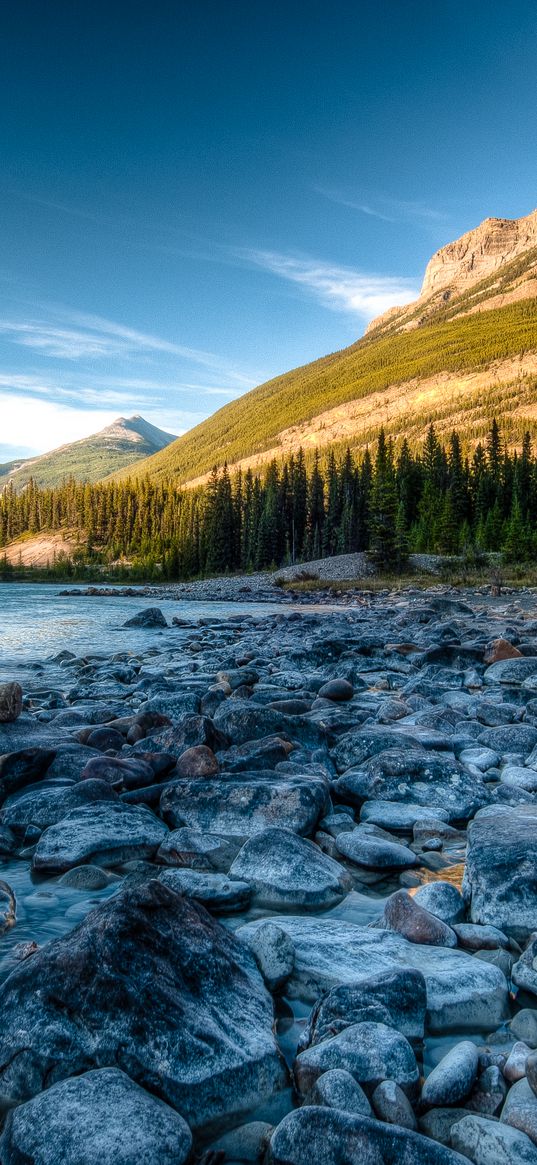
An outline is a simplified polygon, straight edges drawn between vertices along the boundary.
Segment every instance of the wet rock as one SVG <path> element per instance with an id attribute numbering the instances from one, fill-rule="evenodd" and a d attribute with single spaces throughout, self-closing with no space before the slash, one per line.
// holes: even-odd
<path id="1" fill-rule="evenodd" d="M 517 1012 L 510 1023 L 510 1030 L 514 1037 L 525 1042 L 531 1048 L 537 1048 L 537 1011 L 530 1008 L 525 1008 Z"/>
<path id="2" fill-rule="evenodd" d="M 537 1051 L 532 1051 L 526 1063 L 526 1074 L 528 1082 L 533 1092 L 537 1096 Z"/>
<path id="3" fill-rule="evenodd" d="M 485 1116 L 495 1116 L 501 1109 L 507 1093 L 507 1084 L 500 1069 L 497 1065 L 491 1064 L 479 1075 L 472 1091 L 466 1102 L 467 1109 Z"/>
<path id="4" fill-rule="evenodd" d="M 537 770 L 524 766 L 508 764 L 501 771 L 501 780 L 503 784 L 532 793 L 537 792 Z"/>
<path id="5" fill-rule="evenodd" d="M 417 856 L 404 845 L 386 841 L 373 835 L 359 827 L 352 832 L 340 834 L 336 839 L 336 848 L 340 854 L 356 865 L 369 869 L 406 869 L 418 865 Z"/>
<path id="6" fill-rule="evenodd" d="M 214 722 L 217 728 L 236 746 L 262 737 L 288 735 L 291 739 L 315 748 L 323 742 L 324 734 L 311 722 L 303 716 L 293 716 L 244 700 L 234 698 L 226 701 L 215 711 Z"/>
<path id="7" fill-rule="evenodd" d="M 465 889 L 470 901 L 470 915 L 473 922 L 496 926 L 518 941 L 525 940 L 537 927 L 537 806 L 522 805 L 514 807 L 499 807 L 482 810 L 468 828 L 468 848 L 465 875 Z"/>
<path id="8" fill-rule="evenodd" d="M 350 769 L 334 783 L 338 796 L 354 805 L 367 801 L 378 799 L 433 807 L 442 805 L 450 820 L 467 820 L 479 809 L 490 802 L 490 792 L 480 778 L 462 767 L 452 756 L 413 749 L 392 749 L 378 754 L 365 762 L 357 769 Z"/>
<path id="9" fill-rule="evenodd" d="M 413 895 L 414 901 L 426 910 L 450 926 L 463 920 L 466 912 L 464 900 L 458 888 L 453 883 L 440 881 L 428 882 L 416 890 Z"/>
<path id="10" fill-rule="evenodd" d="M 141 788 L 152 784 L 155 779 L 152 767 L 141 758 L 100 756 L 90 758 L 80 776 L 81 783 L 93 779 L 97 779 L 102 783 L 106 782 L 114 790 Z"/>
<path id="11" fill-rule="evenodd" d="M 432 1108 L 419 1116 L 419 1128 L 426 1136 L 447 1146 L 451 1146 L 451 1130 L 456 1123 L 468 1115 L 468 1109 L 459 1107 L 452 1107 L 448 1108 Z"/>
<path id="12" fill-rule="evenodd" d="M 417 1130 L 417 1121 L 412 1107 L 407 1096 L 396 1082 L 390 1079 L 379 1083 L 372 1096 L 372 1103 L 375 1113 L 379 1120 L 411 1130 Z"/>
<path id="13" fill-rule="evenodd" d="M 275 824 L 301 835 L 312 834 L 318 819 L 325 813 L 328 806 L 328 793 L 325 783 L 307 778 L 278 779 L 276 773 L 263 777 L 257 774 L 220 780 L 181 780 L 168 787 L 161 797 L 160 810 L 163 817 L 173 828 L 185 825 L 195 829 L 230 837 L 247 838 Z"/>
<path id="14" fill-rule="evenodd" d="M 451 1132 L 451 1145 L 476 1165 L 537 1165 L 537 1148 L 526 1134 L 499 1122 L 477 1115 L 468 1115 L 452 1125 Z"/>
<path id="15" fill-rule="evenodd" d="M 533 933 L 530 937 L 527 946 L 518 960 L 514 965 L 512 971 L 513 982 L 520 988 L 535 995 L 537 994 L 537 933 Z"/>
<path id="16" fill-rule="evenodd" d="M 0 802 L 4 801 L 11 794 L 21 789 L 44 776 L 54 759 L 56 754 L 54 749 L 30 748 L 0 755 Z"/>
<path id="17" fill-rule="evenodd" d="M 358 1115 L 327 1107 L 304 1106 L 285 1117 L 272 1136 L 267 1156 L 267 1165 L 311 1165 L 312 1160 L 317 1165 L 419 1165 L 467 1165 L 467 1158 L 412 1131 L 406 1130 Z"/>
<path id="18" fill-rule="evenodd" d="M 272 909 L 290 909 L 299 906 L 306 910 L 326 909 L 337 904 L 352 888 L 352 880 L 339 863 L 322 853 L 316 845 L 286 829 L 272 828 L 259 833 L 246 842 L 235 859 L 230 870 L 231 877 L 241 878 L 250 883 L 257 904 Z"/>
<path id="19" fill-rule="evenodd" d="M 369 726 L 352 730 L 342 736 L 330 754 L 338 772 L 343 773 L 352 768 L 363 765 L 368 759 L 391 750 L 396 750 L 400 752 L 413 752 L 421 749 L 416 730 L 416 736 L 406 733 L 395 727 Z M 427 755 L 423 749 L 423 758 Z"/>
<path id="20" fill-rule="evenodd" d="M 100 801 L 71 811 L 56 824 L 49 827 L 42 835 L 37 845 L 33 859 L 33 866 L 36 871 L 65 871 L 86 861 L 101 865 L 113 865 L 135 858 L 153 857 L 167 832 L 165 825 L 146 809 L 114 802 Z"/>
<path id="21" fill-rule="evenodd" d="M 29 825 L 36 826 L 41 831 L 58 822 L 72 810 L 99 801 L 115 801 L 115 794 L 104 780 L 90 779 L 73 786 L 36 788 L 9 799 L 1 811 L 0 816 L 2 823 L 9 827 L 18 836 L 24 836 Z"/>
<path id="22" fill-rule="evenodd" d="M 528 1058 L 531 1053 L 531 1048 L 522 1041 L 518 1041 L 513 1045 L 503 1069 L 503 1073 L 505 1078 L 509 1083 L 513 1083 L 526 1076 L 526 1067 Z"/>
<path id="23" fill-rule="evenodd" d="M 103 889 L 110 883 L 111 876 L 98 866 L 87 865 L 84 865 L 70 869 L 60 877 L 59 884 L 63 886 L 67 886 L 79 890 L 86 890 L 91 891 Z"/>
<path id="24" fill-rule="evenodd" d="M 298 1045 L 299 1052 L 338 1033 L 349 1026 L 368 1019 L 385 1023 L 401 1032 L 412 1042 L 418 1043 L 423 1039 L 426 1008 L 426 982 L 420 971 L 408 967 L 380 972 L 366 980 L 336 986 L 319 999 L 312 1011 Z"/>
<path id="25" fill-rule="evenodd" d="M 85 1165 L 128 1165 L 135 1160 L 146 1165 L 181 1165 L 189 1156 L 192 1140 L 189 1127 L 178 1113 L 134 1083 L 122 1070 L 112 1067 L 87 1072 L 72 1079 L 58 1083 L 9 1113 L 0 1141 L 0 1156 L 4 1165 L 19 1165 L 23 1160 L 30 1165 Z"/>
<path id="26" fill-rule="evenodd" d="M 8 682 L 0 683 L 0 723 L 11 723 L 17 720 L 22 713 L 23 701 L 23 694 L 21 686 L 17 682 L 12 681 Z"/>
<path id="27" fill-rule="evenodd" d="M 122 734 L 115 729 L 104 726 L 95 729 L 90 733 L 85 742 L 90 748 L 94 748 L 102 752 L 109 750 L 119 751 L 123 747 L 124 741 Z"/>
<path id="28" fill-rule="evenodd" d="M 298 1055 L 293 1069 L 296 1086 L 304 1097 L 323 1073 L 331 1069 L 343 1069 L 350 1072 L 356 1081 L 371 1092 L 386 1078 L 393 1080 L 411 1097 L 417 1094 L 419 1074 L 414 1053 L 410 1044 L 402 1034 L 382 1023 L 372 1022 L 362 1022 L 348 1027 L 335 1036 L 313 1046 Z"/>
<path id="29" fill-rule="evenodd" d="M 332 918 L 314 918 L 280 915 L 273 919 L 292 937 L 296 954 L 294 971 L 288 982 L 287 996 L 313 1002 L 324 992 L 339 984 L 355 984 L 364 980 L 368 982 L 380 972 L 413 967 L 423 972 L 427 985 L 428 1025 L 432 1031 L 465 1030 L 494 1030 L 506 1016 L 507 1002 L 507 985 L 504 975 L 496 968 L 461 951 L 446 948 L 418 946 L 393 933 L 376 930 Z M 253 932 L 259 923 L 251 922 L 241 929 L 241 934 Z"/>
<path id="30" fill-rule="evenodd" d="M 270 736 L 257 740 L 247 741 L 240 745 L 233 745 L 219 756 L 220 767 L 228 772 L 254 771 L 261 770 L 265 771 L 274 769 L 278 764 L 286 761 L 293 748 L 292 744 L 278 736 Z"/>
<path id="31" fill-rule="evenodd" d="M 508 1093 L 500 1118 L 501 1122 L 526 1134 L 535 1145 L 537 1145 L 537 1098 L 530 1086 L 527 1079 L 521 1079 L 512 1086 Z"/>
<path id="32" fill-rule="evenodd" d="M 462 1041 L 449 1051 L 435 1067 L 426 1079 L 422 1089 L 421 1098 L 422 1106 L 431 1108 L 456 1105 L 467 1098 L 472 1090 L 477 1076 L 479 1061 L 476 1045 L 469 1041 Z"/>
<path id="33" fill-rule="evenodd" d="M 509 949 L 509 941 L 506 935 L 496 927 L 489 925 L 483 925 L 468 923 L 454 924 L 454 930 L 460 945 L 465 949 L 473 951 L 486 950 L 495 950 L 499 948 Z"/>
<path id="34" fill-rule="evenodd" d="M 370 1117 L 373 1115 L 370 1103 L 364 1091 L 351 1074 L 344 1069 L 331 1069 L 321 1075 L 315 1082 L 303 1102 L 304 1106 L 320 1106 L 338 1109 L 351 1113 L 359 1114 Z"/>
<path id="35" fill-rule="evenodd" d="M 136 613 L 135 615 L 125 622 L 124 627 L 144 627 L 148 628 L 155 627 L 168 627 L 167 621 L 159 607 L 149 607 Z"/>
<path id="36" fill-rule="evenodd" d="M 14 970 L 0 988 L 0 1092 L 9 1099 L 24 1100 L 59 1081 L 93 1067 L 117 1066 L 118 1060 L 133 1079 L 179 1111 L 194 1129 L 254 1108 L 286 1084 L 286 1075 L 272 1033 L 272 1005 L 250 952 L 199 905 L 179 895 L 156 879 L 144 885 L 121 893 L 95 909 L 69 935 L 49 943 Z"/>
<path id="37" fill-rule="evenodd" d="M 246 942 L 254 957 L 268 990 L 274 992 L 280 989 L 287 981 L 293 970 L 295 961 L 295 952 L 292 940 L 288 934 L 280 927 L 267 920 L 253 934 L 244 936 Z"/>
<path id="38" fill-rule="evenodd" d="M 389 897 L 386 902 L 383 913 L 378 925 L 384 929 L 399 933 L 410 942 L 435 946 L 452 947 L 457 947 L 457 936 L 450 926 L 443 922 L 425 909 L 404 890 L 400 890 Z"/>
<path id="39" fill-rule="evenodd" d="M 187 867 L 192 869 L 209 871 L 228 872 L 235 851 L 228 841 L 216 835 L 199 832 L 186 827 L 171 831 L 166 835 L 157 852 L 156 860 L 170 866 Z"/>
<path id="40" fill-rule="evenodd" d="M 319 690 L 318 695 L 322 698 L 338 702 L 352 699 L 354 692 L 353 685 L 348 681 L 344 679 L 333 679 L 324 684 Z"/>
<path id="41" fill-rule="evenodd" d="M 537 729 L 528 724 L 511 724 L 487 729 L 478 737 L 478 743 L 485 748 L 500 756 L 507 754 L 516 754 L 527 758 L 537 743 Z"/>
<path id="42" fill-rule="evenodd" d="M 219 765 L 216 757 L 212 750 L 206 745 L 199 745 L 186 750 L 179 758 L 177 762 L 176 768 L 178 776 L 184 778 L 202 778 L 211 777 L 217 774 L 219 770 Z"/>
<path id="43" fill-rule="evenodd" d="M 260 1162 L 263 1158 L 273 1131 L 273 1125 L 263 1121 L 254 1121 L 241 1125 L 227 1133 L 211 1144 L 210 1153 L 216 1155 L 215 1159 L 219 1159 L 220 1155 L 224 1154 L 224 1160 L 236 1162 Z"/>
<path id="44" fill-rule="evenodd" d="M 378 800 L 366 802 L 362 807 L 360 813 L 361 822 L 371 823 L 387 830 L 405 831 L 410 832 L 417 823 L 426 823 L 431 820 L 448 822 L 448 814 L 443 808 L 432 806 L 428 807 L 415 804 L 408 804 Z"/>
<path id="45" fill-rule="evenodd" d="M 14 926 L 16 919 L 16 901 L 14 892 L 10 885 L 3 880 L 0 880 L 0 934 L 3 934 Z"/>
<path id="46" fill-rule="evenodd" d="M 247 909 L 251 898 L 251 887 L 247 882 L 229 879 L 219 873 L 202 872 L 189 869 L 165 869 L 158 878 L 178 893 L 190 898 L 194 898 L 213 913 L 231 913 Z"/>

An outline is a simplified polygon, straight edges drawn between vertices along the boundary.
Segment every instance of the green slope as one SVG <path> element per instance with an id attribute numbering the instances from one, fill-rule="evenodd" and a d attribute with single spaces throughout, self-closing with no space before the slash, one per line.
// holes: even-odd
<path id="1" fill-rule="evenodd" d="M 289 427 L 309 420 L 328 409 L 414 378 L 424 378 L 444 371 L 453 372 L 482 368 L 500 359 L 537 349 L 537 300 L 528 298 L 501 308 L 455 318 L 433 319 L 410 331 L 396 332 L 394 324 L 388 332 L 372 333 L 348 348 L 287 373 L 260 386 L 220 410 L 165 449 L 121 476 L 172 477 L 179 483 L 203 474 L 226 459 L 230 464 L 277 445 L 278 434 Z"/>

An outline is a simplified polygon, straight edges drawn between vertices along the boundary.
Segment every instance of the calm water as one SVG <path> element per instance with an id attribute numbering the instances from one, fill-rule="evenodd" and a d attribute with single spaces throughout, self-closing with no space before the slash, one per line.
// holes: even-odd
<path id="1" fill-rule="evenodd" d="M 267 614 L 279 607 L 264 603 L 206 602 L 122 596 L 118 593 L 111 597 L 61 596 L 62 584 L 8 584 L 0 584 L 0 675 L 3 679 L 8 670 L 11 677 L 30 660 L 44 660 L 62 649 L 67 649 L 77 654 L 90 652 L 111 654 L 117 651 L 137 651 L 160 643 L 165 635 L 169 643 L 170 632 L 153 629 L 124 628 L 124 622 L 138 611 L 149 606 L 159 606 L 170 623 L 173 616 L 195 620 L 206 616 L 223 617 L 244 613 L 250 615 Z"/>

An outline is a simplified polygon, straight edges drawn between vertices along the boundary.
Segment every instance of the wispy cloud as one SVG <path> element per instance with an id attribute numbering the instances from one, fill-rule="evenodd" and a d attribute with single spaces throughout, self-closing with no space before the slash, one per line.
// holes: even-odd
<path id="1" fill-rule="evenodd" d="M 282 278 L 304 287 L 332 309 L 356 315 L 368 320 L 382 313 L 392 306 L 411 302 L 417 295 L 419 290 L 412 280 L 362 272 L 352 268 L 336 265 L 309 257 L 300 257 L 262 250 L 253 250 L 244 254 L 250 261 Z"/>
<path id="2" fill-rule="evenodd" d="M 352 192 L 330 188 L 316 187 L 317 192 L 333 202 L 386 222 L 394 223 L 407 219 L 428 223 L 443 221 L 447 218 L 443 212 L 431 207 L 420 201 L 402 200 L 383 195 L 373 198 L 364 198 Z"/>

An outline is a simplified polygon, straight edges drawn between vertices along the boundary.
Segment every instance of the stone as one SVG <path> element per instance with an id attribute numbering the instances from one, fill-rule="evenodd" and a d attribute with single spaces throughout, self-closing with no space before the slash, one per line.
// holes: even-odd
<path id="1" fill-rule="evenodd" d="M 421 1091 L 421 1105 L 431 1108 L 456 1105 L 467 1098 L 472 1090 L 477 1076 L 479 1061 L 476 1045 L 467 1039 L 455 1045 L 440 1061 L 427 1077 Z"/>
<path id="2" fill-rule="evenodd" d="M 35 747 L 0 755 L 0 803 L 4 802 L 9 795 L 40 779 L 46 774 L 56 755 L 56 750 Z"/>
<path id="3" fill-rule="evenodd" d="M 528 1080 L 524 1078 L 513 1084 L 507 1095 L 500 1117 L 501 1122 L 526 1134 L 535 1145 L 537 1145 L 537 1098 L 531 1088 Z"/>
<path id="4" fill-rule="evenodd" d="M 109 884 L 111 876 L 105 872 L 102 868 L 90 865 L 83 865 L 78 867 L 74 867 L 63 874 L 59 880 L 59 885 L 66 886 L 79 890 L 87 890 L 91 891 L 103 889 Z"/>
<path id="5" fill-rule="evenodd" d="M 490 641 L 485 650 L 483 658 L 483 662 L 489 666 L 503 660 L 520 658 L 522 654 L 514 645 L 507 640 L 501 637 L 494 640 Z"/>
<path id="6" fill-rule="evenodd" d="M 408 804 L 378 800 L 366 802 L 360 810 L 360 821 L 373 824 L 385 829 L 406 832 L 411 832 L 414 826 L 419 823 L 431 820 L 448 822 L 448 814 L 443 808 L 432 806 L 428 807 L 415 804 Z"/>
<path id="7" fill-rule="evenodd" d="M 186 867 L 197 870 L 228 872 L 235 851 L 230 843 L 217 835 L 201 832 L 185 827 L 168 832 L 155 855 L 157 861 L 170 866 Z"/>
<path id="8" fill-rule="evenodd" d="M 471 1093 L 466 1102 L 467 1109 L 485 1116 L 495 1116 L 501 1109 L 507 1093 L 507 1085 L 502 1072 L 497 1064 L 490 1064 L 478 1077 Z"/>
<path id="9" fill-rule="evenodd" d="M 510 1023 L 510 1028 L 511 1032 L 516 1039 L 524 1041 L 531 1048 L 537 1048 L 537 1011 L 530 1008 L 524 1008 L 515 1014 Z"/>
<path id="10" fill-rule="evenodd" d="M 496 926 L 519 942 L 524 941 L 537 928 L 537 806 L 528 804 L 514 807 L 501 806 L 481 811 L 470 824 L 468 831 L 468 847 L 464 882 L 465 892 L 470 901 L 470 917 L 473 922 Z"/>
<path id="11" fill-rule="evenodd" d="M 124 627 L 144 627 L 148 628 L 155 627 L 168 627 L 167 621 L 159 607 L 150 607 L 137 612 L 135 615 L 125 622 Z"/>
<path id="12" fill-rule="evenodd" d="M 531 1053 L 531 1049 L 528 1045 L 521 1041 L 517 1041 L 512 1047 L 507 1060 L 504 1066 L 503 1073 L 506 1080 L 510 1083 L 514 1083 L 526 1076 L 526 1067 L 528 1058 Z"/>
<path id="13" fill-rule="evenodd" d="M 23 701 L 23 693 L 20 684 L 14 681 L 0 683 L 0 723 L 11 723 L 17 720 L 22 713 Z"/>
<path id="14" fill-rule="evenodd" d="M 394 748 L 382 752 L 363 762 L 360 768 L 350 769 L 335 781 L 334 788 L 339 798 L 353 805 L 376 799 L 434 807 L 441 804 L 448 815 L 448 821 L 467 820 L 490 801 L 490 793 L 482 779 L 459 764 L 454 756 L 418 750 L 414 747 L 407 749 Z"/>
<path id="15" fill-rule="evenodd" d="M 344 1069 L 332 1069 L 323 1073 L 315 1082 L 303 1101 L 304 1106 L 312 1105 L 340 1109 L 348 1112 L 371 1117 L 373 1113 L 368 1099 L 362 1088 L 350 1073 Z"/>
<path id="16" fill-rule="evenodd" d="M 272 909 L 291 909 L 298 906 L 306 910 L 316 910 L 327 909 L 337 904 L 352 888 L 352 880 L 340 864 L 321 852 L 318 846 L 288 830 L 276 828 L 271 828 L 258 833 L 247 841 L 231 865 L 230 876 L 249 882 L 257 905 Z"/>
<path id="17" fill-rule="evenodd" d="M 8 800 L 0 812 L 0 818 L 3 824 L 7 826 L 18 836 L 23 836 L 29 826 L 36 826 L 39 830 L 43 830 L 55 824 L 73 810 L 97 801 L 115 801 L 115 795 L 109 784 L 102 780 L 90 779 L 66 788 L 50 786 L 42 788 L 38 786 L 30 791 L 18 794 Z"/>
<path id="18" fill-rule="evenodd" d="M 386 899 L 383 913 L 378 925 L 384 929 L 399 933 L 410 942 L 436 946 L 457 947 L 457 936 L 453 929 L 422 907 L 406 890 L 399 890 Z"/>
<path id="19" fill-rule="evenodd" d="M 483 925 L 471 923 L 454 924 L 454 931 L 461 947 L 467 950 L 475 951 L 484 950 L 495 950 L 501 948 L 508 949 L 509 941 L 506 935 L 497 928 L 491 925 Z"/>
<path id="20" fill-rule="evenodd" d="M 417 1130 L 417 1121 L 412 1107 L 407 1096 L 395 1081 L 389 1079 L 381 1082 L 374 1091 L 372 1097 L 372 1105 L 375 1113 L 379 1120 L 405 1128 L 413 1130 Z"/>
<path id="21" fill-rule="evenodd" d="M 342 1165 L 468 1165 L 468 1159 L 451 1149 L 432 1141 L 418 1133 L 337 1109 L 317 1106 L 305 1106 L 287 1115 L 273 1133 L 267 1155 L 267 1165 Z"/>
<path id="22" fill-rule="evenodd" d="M 393 842 L 389 842 L 368 833 L 362 828 L 358 827 L 351 832 L 338 835 L 335 842 L 337 851 L 354 864 L 369 869 L 406 869 L 416 866 L 418 862 L 417 856 L 406 846 Z"/>
<path id="23" fill-rule="evenodd" d="M 342 679 L 332 679 L 323 685 L 319 690 L 318 694 L 320 698 L 326 699 L 338 702 L 352 699 L 354 692 L 353 686 L 348 680 Z"/>
<path id="24" fill-rule="evenodd" d="M 334 918 L 317 918 L 279 915 L 272 919 L 290 935 L 295 947 L 295 966 L 286 990 L 288 998 L 314 1003 L 318 996 L 339 984 L 354 984 L 365 981 L 370 982 L 378 973 L 412 967 L 423 972 L 427 985 L 427 1022 L 431 1031 L 489 1031 L 497 1028 L 507 1015 L 507 981 L 499 969 L 457 949 L 416 946 L 395 933 L 372 929 Z M 240 935 L 253 933 L 260 923 L 254 921 L 241 928 Z"/>
<path id="25" fill-rule="evenodd" d="M 451 1129 L 451 1145 L 476 1165 L 537 1165 L 537 1148 L 525 1133 L 494 1120 L 471 1114 L 454 1123 Z"/>
<path id="26" fill-rule="evenodd" d="M 537 729 L 528 724 L 511 724 L 485 729 L 478 738 L 478 744 L 492 753 L 501 756 L 508 754 L 515 754 L 528 757 L 537 743 Z"/>
<path id="27" fill-rule="evenodd" d="M 527 1080 L 533 1092 L 537 1097 L 537 1052 L 532 1050 L 528 1058 L 526 1064 L 526 1074 Z"/>
<path id="28" fill-rule="evenodd" d="M 190 869 L 168 868 L 159 875 L 159 879 L 178 893 L 197 900 L 210 911 L 217 914 L 235 912 L 247 909 L 251 898 L 251 887 L 246 881 L 232 880 L 219 873 L 198 871 Z"/>
<path id="29" fill-rule="evenodd" d="M 294 946 L 291 938 L 282 928 L 267 920 L 251 935 L 245 935 L 244 939 L 252 953 L 268 990 L 274 992 L 283 987 L 289 978 L 294 968 L 295 956 Z"/>
<path id="30" fill-rule="evenodd" d="M 302 1097 L 310 1091 L 317 1079 L 330 1069 L 343 1069 L 349 1072 L 360 1085 L 371 1092 L 386 1078 L 394 1080 L 408 1096 L 415 1097 L 418 1091 L 419 1073 L 414 1053 L 410 1044 L 404 1036 L 393 1028 L 382 1023 L 366 1021 L 349 1026 L 336 1035 L 308 1048 L 299 1054 L 294 1064 L 293 1073 L 296 1086 Z"/>
<path id="31" fill-rule="evenodd" d="M 80 781 L 85 782 L 91 779 L 97 779 L 102 782 L 106 782 L 111 788 L 120 791 L 124 789 L 143 788 L 151 785 L 155 782 L 155 778 L 152 766 L 141 758 L 102 755 L 93 757 L 89 760 L 80 775 Z"/>
<path id="32" fill-rule="evenodd" d="M 216 1159 L 237 1162 L 262 1162 L 274 1127 L 266 1121 L 253 1121 L 241 1125 L 226 1133 L 210 1145 L 210 1153 L 217 1155 Z"/>
<path id="33" fill-rule="evenodd" d="M 96 749 L 103 752 L 110 750 L 118 751 L 122 749 L 124 742 L 123 735 L 115 729 L 106 726 L 102 726 L 95 729 L 90 733 L 85 741 L 88 747 Z"/>
<path id="34" fill-rule="evenodd" d="M 313 834 L 318 819 L 325 814 L 328 806 L 328 793 L 324 782 L 304 777 L 278 778 L 277 774 L 262 776 L 255 774 L 223 779 L 180 781 L 170 784 L 161 795 L 160 810 L 165 821 L 173 828 L 184 826 L 210 833 L 216 833 L 226 837 L 248 838 L 275 824 L 301 835 Z"/>
<path id="35" fill-rule="evenodd" d="M 419 1119 L 419 1128 L 426 1136 L 447 1146 L 451 1146 L 451 1130 L 456 1123 L 468 1115 L 468 1109 L 461 1107 L 450 1107 L 448 1108 L 434 1108 L 421 1113 Z"/>
<path id="36" fill-rule="evenodd" d="M 178 759 L 176 767 L 178 776 L 184 778 L 205 778 L 215 776 L 219 770 L 219 765 L 216 757 L 212 750 L 206 745 L 198 745 L 186 750 Z"/>
<path id="37" fill-rule="evenodd" d="M 130 1165 L 134 1161 L 150 1165 L 182 1165 L 190 1154 L 192 1139 L 189 1127 L 183 1118 L 170 1107 L 140 1087 L 118 1068 L 111 1067 L 94 1070 L 56 1084 L 10 1112 L 0 1139 L 0 1156 L 4 1165 L 18 1165 L 22 1160 L 40 1165 L 93 1165 Z"/>
<path id="38" fill-rule="evenodd" d="M 86 861 L 99 865 L 116 865 L 134 858 L 153 857 L 167 833 L 166 826 L 147 809 L 108 801 L 100 801 L 70 811 L 57 823 L 51 826 L 41 835 L 33 857 L 33 866 L 36 871 L 65 871 Z"/>
<path id="39" fill-rule="evenodd" d="M 537 771 L 532 768 L 519 765 L 508 764 L 501 770 L 501 782 L 507 786 L 525 790 L 531 793 L 537 792 Z"/>
<path id="40" fill-rule="evenodd" d="M 458 888 L 452 883 L 439 880 L 427 883 L 417 888 L 413 893 L 414 900 L 423 908 L 450 926 L 462 921 L 465 917 L 466 911 L 464 900 Z"/>
<path id="41" fill-rule="evenodd" d="M 155 879 L 119 893 L 94 909 L 68 935 L 50 942 L 14 969 L 0 987 L 0 1092 L 5 1098 L 21 1102 L 61 1081 L 94 1067 L 116 1067 L 119 1060 L 131 1078 L 177 1110 L 195 1130 L 235 1117 L 262 1104 L 287 1083 L 287 1075 L 272 1033 L 273 1005 L 248 948 L 209 916 L 203 907 Z"/>
<path id="42" fill-rule="evenodd" d="M 414 1043 L 419 1043 L 423 1040 L 427 1000 L 425 979 L 420 971 L 409 967 L 374 973 L 370 978 L 351 983 L 343 983 L 333 988 L 319 999 L 313 1009 L 298 1044 L 299 1052 L 336 1034 L 351 1025 L 368 1019 L 382 1022 L 394 1027 Z"/>

